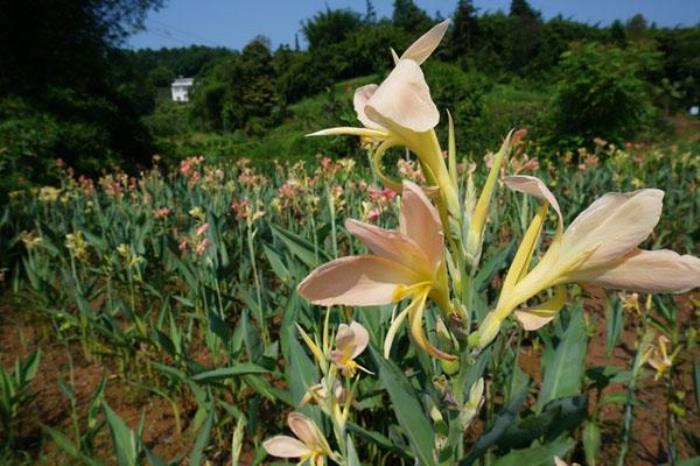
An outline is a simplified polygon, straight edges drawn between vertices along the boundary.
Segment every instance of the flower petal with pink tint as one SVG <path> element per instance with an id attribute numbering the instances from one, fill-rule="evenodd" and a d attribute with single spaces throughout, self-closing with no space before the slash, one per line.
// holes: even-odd
<path id="1" fill-rule="evenodd" d="M 310 454 L 312 450 L 303 443 L 295 438 L 283 435 L 279 435 L 271 438 L 263 442 L 263 447 L 270 455 L 282 458 L 298 458 Z"/>
<path id="2" fill-rule="evenodd" d="M 299 286 L 298 291 L 305 298 L 314 304 L 330 306 L 338 304 L 364 306 L 390 304 L 393 300 L 393 296 L 398 284 L 409 285 L 417 281 L 418 277 L 415 272 L 401 264 L 385 258 L 376 256 L 350 256 L 332 261 L 319 267 L 309 274 Z"/>
<path id="3" fill-rule="evenodd" d="M 444 236 L 438 212 L 420 187 L 411 181 L 404 181 L 400 213 L 400 231 L 417 243 L 424 252 L 433 266 L 442 261 L 443 255 Z"/>
<path id="4" fill-rule="evenodd" d="M 409 59 L 414 61 L 419 65 L 426 61 L 439 45 L 445 34 L 450 24 L 450 19 L 440 22 L 419 38 L 403 53 L 399 60 Z"/>

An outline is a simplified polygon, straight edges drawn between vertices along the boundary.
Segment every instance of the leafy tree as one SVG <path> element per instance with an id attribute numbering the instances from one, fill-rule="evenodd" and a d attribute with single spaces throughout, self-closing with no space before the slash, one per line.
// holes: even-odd
<path id="1" fill-rule="evenodd" d="M 418 7 L 413 0 L 394 0 L 392 20 L 394 25 L 403 29 L 412 36 L 417 36 L 424 33 L 431 27 L 433 22 L 426 12 Z"/>
<path id="2" fill-rule="evenodd" d="M 451 33 L 449 37 L 449 47 L 450 57 L 454 59 L 459 59 L 472 52 L 476 49 L 478 38 L 479 40 L 479 22 L 477 16 L 477 10 L 474 6 L 472 0 L 459 0 L 452 18 L 452 26 Z"/>
<path id="3" fill-rule="evenodd" d="M 621 47 L 625 47 L 627 44 L 627 32 L 624 26 L 620 20 L 615 20 L 611 25 L 609 32 L 610 41 L 615 45 Z"/>
<path id="4" fill-rule="evenodd" d="M 341 42 L 351 34 L 359 30 L 362 26 L 362 20 L 359 14 L 350 10 L 344 9 L 334 10 L 328 9 L 317 14 L 312 18 L 303 23 L 302 27 L 302 31 L 308 43 L 310 52 L 321 49 Z"/>
<path id="5" fill-rule="evenodd" d="M 588 142 L 597 135 L 616 142 L 638 135 L 651 120 L 654 115 L 651 99 L 650 84 L 643 79 L 644 74 L 659 68 L 659 53 L 647 48 L 634 48 L 622 49 L 597 43 L 574 43 L 569 51 L 563 54 L 559 72 L 560 79 L 555 100 L 555 124 L 558 134 L 566 136 L 575 144 Z"/>
<path id="6" fill-rule="evenodd" d="M 376 23 L 377 19 L 377 15 L 376 10 L 373 4 L 372 0 L 366 0 L 366 10 L 364 18 L 364 23 L 367 24 L 372 24 Z"/>
<path id="7" fill-rule="evenodd" d="M 510 34 L 509 49 L 509 64 L 512 71 L 518 71 L 528 65 L 537 54 L 539 52 L 541 35 L 541 20 L 540 13 L 532 9 L 526 0 L 512 0 L 510 7 L 510 17 L 512 20 L 509 30 Z"/>

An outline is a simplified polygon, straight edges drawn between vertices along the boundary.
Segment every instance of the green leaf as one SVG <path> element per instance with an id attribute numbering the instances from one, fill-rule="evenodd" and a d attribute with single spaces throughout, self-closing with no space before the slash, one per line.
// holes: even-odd
<path id="1" fill-rule="evenodd" d="M 284 263 L 281 256 L 275 251 L 267 245 L 263 245 L 264 252 L 273 271 L 277 276 L 283 283 L 291 283 L 291 275 Z"/>
<path id="2" fill-rule="evenodd" d="M 427 417 L 412 386 L 404 374 L 392 361 L 384 359 L 380 352 L 371 346 L 371 353 L 378 369 L 380 381 L 389 394 L 392 403 L 392 407 L 399 423 L 407 436 L 417 462 L 423 466 L 429 466 L 435 464 L 433 459 L 434 435 L 430 421 Z"/>
<path id="3" fill-rule="evenodd" d="M 694 387 L 696 399 L 696 403 L 699 410 L 700 410 L 700 360 L 696 360 L 694 363 Z"/>
<path id="4" fill-rule="evenodd" d="M 523 385 L 519 392 L 512 396 L 507 405 L 497 414 L 495 419 L 488 431 L 483 434 L 474 445 L 468 455 L 459 462 L 459 466 L 470 466 L 492 446 L 496 444 L 504 433 L 511 427 L 517 418 L 522 405 L 528 395 L 529 383 Z"/>
<path id="5" fill-rule="evenodd" d="M 321 263 L 331 260 L 323 251 L 319 250 L 317 255 L 313 243 L 288 230 L 278 225 L 270 224 L 270 227 L 274 235 L 282 241 L 292 255 L 300 260 L 308 267 L 312 269 L 317 267 Z"/>
<path id="6" fill-rule="evenodd" d="M 614 299 L 606 309 L 606 352 L 608 356 L 610 356 L 621 335 L 623 323 L 623 310 L 621 301 L 618 299 Z"/>
<path id="7" fill-rule="evenodd" d="M 536 412 L 541 412 L 544 405 L 555 399 L 579 394 L 581 390 L 581 384 L 585 369 L 584 359 L 587 347 L 587 338 L 583 316 L 583 306 L 579 303 L 574 310 L 568 326 L 554 353 L 551 363 L 545 366 L 545 372 L 539 396 L 535 408 Z"/>
<path id="8" fill-rule="evenodd" d="M 554 456 L 564 457 L 574 446 L 575 442 L 572 438 L 562 437 L 554 441 L 543 445 L 536 444 L 530 448 L 512 451 L 508 454 L 498 459 L 493 466 L 552 466 Z"/>
<path id="9" fill-rule="evenodd" d="M 507 258 L 511 255 L 515 243 L 512 240 L 508 245 L 499 251 L 481 266 L 479 267 L 479 271 L 475 277 L 473 283 L 474 288 L 479 291 L 484 291 L 493 277 L 506 263 Z"/>
<path id="10" fill-rule="evenodd" d="M 109 406 L 105 401 L 103 407 L 105 414 L 106 420 L 110 430 L 112 438 L 113 446 L 119 466 L 134 466 L 137 462 L 140 450 L 140 446 L 135 434 L 126 424 Z"/>
<path id="11" fill-rule="evenodd" d="M 208 383 L 221 381 L 221 380 L 236 376 L 251 374 L 257 374 L 269 372 L 269 371 L 253 363 L 245 362 L 234 366 L 216 369 L 199 373 L 193 376 L 192 375 L 192 380 Z"/>
<path id="12" fill-rule="evenodd" d="M 214 418 L 214 406 L 210 404 L 208 414 L 205 422 L 198 434 L 191 455 L 189 464 L 193 466 L 199 466 L 201 463 L 203 451 L 209 442 L 210 434 Z"/>
<path id="13" fill-rule="evenodd" d="M 583 431 L 583 444 L 586 461 L 587 466 L 595 466 L 597 457 L 601 446 L 601 432 L 597 423 L 593 419 L 586 422 Z"/>

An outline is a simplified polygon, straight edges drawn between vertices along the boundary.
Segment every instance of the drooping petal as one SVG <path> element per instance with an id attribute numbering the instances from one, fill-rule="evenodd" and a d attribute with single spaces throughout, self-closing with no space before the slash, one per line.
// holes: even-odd
<path id="1" fill-rule="evenodd" d="M 368 118 L 365 112 L 365 107 L 371 97 L 375 92 L 378 87 L 376 84 L 370 84 L 360 87 L 355 90 L 353 101 L 353 105 L 357 115 L 358 120 L 367 128 L 386 131 L 385 129 Z"/>
<path id="2" fill-rule="evenodd" d="M 303 443 L 295 438 L 283 435 L 279 435 L 271 438 L 263 442 L 263 447 L 270 455 L 282 458 L 298 458 L 307 455 L 311 453 L 311 449 Z"/>
<path id="3" fill-rule="evenodd" d="M 448 18 L 447 20 L 440 22 L 419 38 L 403 53 L 400 59 L 411 59 L 420 65 L 430 56 L 437 47 L 443 38 L 450 24 L 450 20 Z"/>
<path id="4" fill-rule="evenodd" d="M 595 270 L 580 271 L 576 276 L 577 280 L 586 281 L 600 285 L 606 288 L 614 288 L 655 293 L 672 292 L 684 292 L 700 286 L 700 258 L 689 255 L 680 255 L 673 251 L 664 249 L 651 251 L 635 250 L 606 267 Z"/>
<path id="5" fill-rule="evenodd" d="M 440 114 L 431 97 L 429 89 L 419 65 L 414 60 L 401 60 L 384 81 L 376 90 L 365 106 L 365 114 L 376 124 L 393 132 L 400 133 L 407 129 L 418 133 L 428 131 L 439 124 Z"/>
<path id="6" fill-rule="evenodd" d="M 288 424 L 293 433 L 307 446 L 313 450 L 321 450 L 325 452 L 329 451 L 330 449 L 325 438 L 313 421 L 302 414 L 298 412 L 293 412 L 288 415 Z"/>
<path id="7" fill-rule="evenodd" d="M 310 273 L 298 287 L 299 294 L 314 304 L 330 306 L 339 304 L 360 306 L 381 305 L 391 303 L 394 292 L 398 284 L 409 285 L 417 281 L 419 277 L 411 270 L 399 263 L 382 257 L 374 256 L 349 256 L 332 261 L 319 267 Z"/>
<path id="8" fill-rule="evenodd" d="M 533 176 L 517 175 L 519 176 L 510 176 L 506 177 L 505 182 L 508 187 L 513 190 L 527 194 L 547 202 L 552 206 L 558 215 L 560 228 L 563 224 L 563 218 L 558 201 L 542 180 Z"/>
<path id="9" fill-rule="evenodd" d="M 352 355 L 353 359 L 357 358 L 367 347 L 369 343 L 369 334 L 365 327 L 354 321 L 350 323 L 350 328 L 353 332 L 355 337 L 354 342 L 355 346 Z"/>
<path id="10" fill-rule="evenodd" d="M 563 307 L 566 302 L 566 290 L 565 286 L 561 285 L 556 288 L 554 296 L 550 299 L 536 306 L 525 309 L 515 311 L 515 316 L 522 325 L 525 330 L 529 331 L 533 331 L 538 329 L 545 325 L 555 318 L 557 314 Z"/>
<path id="11" fill-rule="evenodd" d="M 333 352 L 335 355 L 335 359 L 340 360 L 344 358 L 351 358 L 355 345 L 355 335 L 353 329 L 346 324 L 340 324 L 336 334 L 336 346 L 337 350 Z"/>
<path id="12" fill-rule="evenodd" d="M 444 235 L 437 210 L 432 204 L 421 188 L 414 183 L 404 180 L 400 214 L 400 231 L 416 242 L 425 253 L 429 261 L 433 266 L 437 266 L 442 260 L 443 254 Z"/>
<path id="13" fill-rule="evenodd" d="M 389 359 L 392 344 L 395 337 L 399 329 L 405 320 L 408 315 L 408 307 L 400 312 L 398 316 L 393 320 L 387 332 L 384 342 L 384 358 Z"/>
<path id="14" fill-rule="evenodd" d="M 388 230 L 352 219 L 348 219 L 345 223 L 345 228 L 352 234 L 357 237 L 375 254 L 402 264 L 422 274 L 431 274 L 430 265 L 426 254 L 416 241 L 399 232 Z"/>
<path id="15" fill-rule="evenodd" d="M 454 361 L 458 358 L 454 355 L 444 352 L 432 345 L 425 335 L 423 329 L 423 316 L 427 297 L 429 289 L 427 289 L 415 296 L 413 301 L 408 306 L 408 314 L 410 330 L 412 336 L 416 344 L 434 358 L 450 361 Z"/>
<path id="16" fill-rule="evenodd" d="M 587 250 L 595 250 L 581 267 L 586 268 L 593 268 L 611 261 L 629 252 L 647 238 L 660 218 L 664 193 L 657 189 L 645 189 L 629 193 L 608 193 L 597 200 L 574 220 L 564 233 L 562 240 L 562 251 L 573 257 Z"/>

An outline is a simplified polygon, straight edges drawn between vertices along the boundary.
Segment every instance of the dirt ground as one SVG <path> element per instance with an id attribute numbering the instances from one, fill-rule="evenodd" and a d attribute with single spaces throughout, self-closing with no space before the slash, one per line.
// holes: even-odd
<path id="1" fill-rule="evenodd" d="M 171 403 L 135 382 L 125 383 L 123 378 L 118 376 L 119 370 L 108 358 L 90 361 L 86 360 L 78 344 L 65 348 L 50 338 L 52 330 L 47 324 L 4 304 L 0 308 L 0 364 L 8 369 L 17 357 L 24 357 L 37 347 L 41 347 L 42 353 L 39 373 L 31 385 L 33 399 L 20 414 L 18 428 L 19 448 L 33 453 L 36 464 L 71 465 L 76 463 L 42 436 L 42 424 L 57 428 L 70 436 L 72 423 L 70 403 L 58 387 L 59 377 L 68 380 L 72 363 L 80 420 L 82 426 L 90 399 L 104 377 L 107 381 L 106 401 L 134 429 L 145 415 L 144 437 L 147 445 L 164 458 L 173 459 L 189 452 L 196 434 L 188 428 L 196 407 L 192 400 L 185 398 L 174 400 L 179 409 L 182 430 L 178 432 Z M 668 462 L 668 410 L 665 384 L 649 376 L 641 384 L 638 396 L 641 402 L 634 410 L 633 432 L 627 464 L 644 466 L 662 464 Z M 597 330 L 588 345 L 587 367 L 609 365 L 628 369 L 633 358 L 636 321 L 634 315 L 627 316 L 621 344 L 608 356 L 605 349 L 605 324 L 602 311 L 605 301 L 595 294 L 586 299 L 586 312 L 597 321 Z M 700 435 L 700 416 L 693 387 L 692 361 L 700 359 L 698 348 L 681 353 L 674 370 L 676 388 L 686 394 L 680 403 L 685 412 L 678 420 L 676 444 L 680 459 L 700 454 L 687 438 L 679 433 L 685 431 Z M 606 404 L 598 411 L 603 441 L 598 465 L 614 464 L 617 458 L 623 414 L 622 404 Z M 540 377 L 539 357 L 528 348 L 523 347 L 520 360 L 521 367 L 538 382 Z M 99 455 L 108 458 L 111 453 L 111 442 L 106 428 L 96 442 Z M 683 324 L 688 325 L 693 312 L 692 297 L 686 295 L 677 302 L 683 311 Z M 598 410 L 598 395 L 590 391 L 590 412 Z M 625 390 L 621 385 L 612 385 L 605 389 L 602 396 Z"/>

